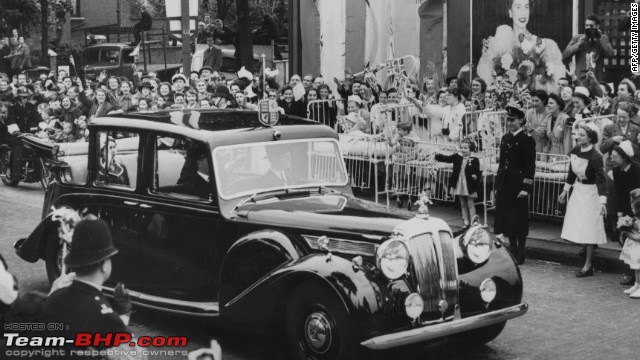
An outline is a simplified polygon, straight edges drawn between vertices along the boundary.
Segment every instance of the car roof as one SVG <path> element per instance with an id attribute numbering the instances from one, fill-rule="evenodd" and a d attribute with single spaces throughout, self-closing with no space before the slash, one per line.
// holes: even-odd
<path id="1" fill-rule="evenodd" d="M 327 138 L 338 139 L 337 134 L 328 126 L 296 116 L 280 115 L 280 119 L 277 125 L 272 127 L 265 127 L 258 120 L 259 112 L 251 110 L 229 109 L 202 109 L 198 110 L 186 109 L 169 111 L 165 110 L 147 113 L 136 113 L 112 115 L 93 119 L 89 126 L 93 128 L 102 127 L 111 127 L 146 130 L 171 133 L 209 143 L 211 150 L 219 146 L 269 141 L 320 138 Z"/>
<path id="2" fill-rule="evenodd" d="M 88 46 L 84 49 L 102 48 L 109 47 L 128 48 L 134 48 L 134 46 L 129 43 L 104 43 L 100 44 L 97 44 Z"/>

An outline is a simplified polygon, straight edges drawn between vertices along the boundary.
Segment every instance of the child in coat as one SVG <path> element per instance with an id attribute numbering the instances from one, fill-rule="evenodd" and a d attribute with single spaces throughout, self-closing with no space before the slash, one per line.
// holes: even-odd
<path id="1" fill-rule="evenodd" d="M 453 163 L 453 171 L 449 185 L 452 194 L 458 196 L 461 206 L 463 218 L 464 226 L 469 227 L 473 218 L 476 214 L 475 205 L 475 199 L 478 197 L 477 192 L 478 187 L 482 175 L 480 169 L 479 159 L 470 155 L 475 151 L 475 145 L 470 139 L 466 138 L 461 141 L 460 152 L 450 155 L 436 154 L 435 159 L 440 162 Z"/>
<path id="2" fill-rule="evenodd" d="M 623 217 L 618 220 L 618 227 L 623 231 L 626 238 L 620 257 L 632 270 L 635 270 L 635 276 L 636 282 L 632 287 L 624 291 L 624 293 L 630 295 L 631 298 L 640 299 L 640 189 L 633 189 L 630 194 L 631 207 L 634 214 L 635 218 Z"/>

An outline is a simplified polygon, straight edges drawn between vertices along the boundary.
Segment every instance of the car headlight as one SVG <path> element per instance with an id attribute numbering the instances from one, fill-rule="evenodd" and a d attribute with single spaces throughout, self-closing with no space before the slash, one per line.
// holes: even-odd
<path id="1" fill-rule="evenodd" d="M 393 280 L 400 278 L 404 274 L 406 273 L 409 263 L 409 251 L 404 241 L 396 239 L 390 239 L 385 242 L 378 248 L 376 256 L 378 267 L 388 279 Z"/>
<path id="2" fill-rule="evenodd" d="M 476 264 L 485 263 L 491 254 L 492 247 L 491 234 L 484 228 L 479 226 L 467 232 L 461 240 L 461 247 L 464 253 L 470 260 Z"/>

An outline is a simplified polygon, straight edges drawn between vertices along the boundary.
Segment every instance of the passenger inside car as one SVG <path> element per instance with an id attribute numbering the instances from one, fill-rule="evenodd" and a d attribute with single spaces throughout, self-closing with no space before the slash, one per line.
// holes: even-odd
<path id="1" fill-rule="evenodd" d="M 185 162 L 178 181 L 177 188 L 173 190 L 174 192 L 196 196 L 203 199 L 209 199 L 211 194 L 210 171 L 206 153 L 206 147 L 199 145 L 195 145 L 187 151 Z"/>
<path id="2" fill-rule="evenodd" d="M 116 141 L 113 137 L 108 137 L 105 142 L 100 151 L 101 157 L 99 166 L 100 166 L 98 173 L 97 180 L 98 182 L 102 182 L 109 185 L 121 185 L 130 186 L 128 171 L 126 166 L 119 161 L 116 157 L 117 146 Z"/>

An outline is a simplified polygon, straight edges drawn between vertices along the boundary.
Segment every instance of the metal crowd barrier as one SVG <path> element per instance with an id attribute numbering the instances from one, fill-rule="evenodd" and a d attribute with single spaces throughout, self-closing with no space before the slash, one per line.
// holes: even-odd
<path id="1" fill-rule="evenodd" d="M 566 155 L 542 153 L 536 153 L 536 166 L 532 192 L 529 197 L 529 211 L 530 215 L 538 217 L 554 219 L 560 219 L 564 217 L 564 209 L 558 202 L 558 197 L 562 191 L 567 177 L 570 165 L 570 158 Z"/>
<path id="2" fill-rule="evenodd" d="M 329 99 L 327 100 L 316 100 L 310 101 L 307 105 L 307 118 L 320 123 L 328 126 L 336 130 L 337 117 L 339 113 L 339 108 L 338 104 L 344 100 L 340 99 Z"/>
<path id="3" fill-rule="evenodd" d="M 372 135 L 359 133 L 349 134 L 339 134 L 339 144 L 347 169 L 352 187 L 363 189 L 370 189 L 372 177 L 375 195 L 375 202 L 378 203 L 379 195 L 385 192 L 384 187 L 380 190 L 379 177 L 380 173 L 385 174 L 385 166 L 388 157 L 389 147 L 388 139 L 382 135 Z"/>
<path id="4" fill-rule="evenodd" d="M 430 199 L 445 202 L 452 202 L 456 199 L 451 193 L 449 184 L 453 168 L 452 164 L 437 162 L 434 155 L 437 153 L 449 155 L 457 151 L 456 145 L 421 141 L 411 141 L 405 140 L 391 149 L 389 158 L 387 192 L 387 206 L 389 206 L 389 197 L 394 195 L 401 196 L 417 197 L 424 191 Z M 482 172 L 482 194 L 479 193 L 478 203 L 483 205 L 486 219 L 486 211 L 488 206 L 493 206 L 494 202 L 493 192 L 498 163 L 497 153 L 500 151 L 496 148 L 489 148 L 472 155 L 479 158 Z"/>

